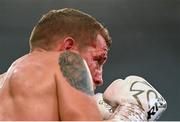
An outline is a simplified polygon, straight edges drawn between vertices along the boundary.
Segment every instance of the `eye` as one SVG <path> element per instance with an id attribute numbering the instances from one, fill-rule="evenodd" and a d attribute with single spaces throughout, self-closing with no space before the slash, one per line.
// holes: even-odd
<path id="1" fill-rule="evenodd" d="M 108 57 L 96 56 L 92 59 L 95 61 L 100 65 L 104 64 L 107 58 Z"/>

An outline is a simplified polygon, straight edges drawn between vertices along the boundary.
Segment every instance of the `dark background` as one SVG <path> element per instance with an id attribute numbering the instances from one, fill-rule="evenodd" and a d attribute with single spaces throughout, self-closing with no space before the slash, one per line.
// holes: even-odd
<path id="1" fill-rule="evenodd" d="M 110 84 L 112 80 L 119 78 L 124 78 L 130 75 L 138 75 L 143 77 L 149 81 L 164 97 L 167 101 L 168 105 L 168 109 L 159 120 L 180 120 L 180 71 L 180 0 L 88 0 L 90 1 L 84 0 L 0 0 L 0 73 L 5 72 L 14 60 L 27 53 L 29 49 L 28 44 L 30 33 L 33 27 L 43 14 L 52 9 L 57 9 L 67 7 L 79 9 L 90 14 L 96 18 L 101 22 L 109 29 L 113 42 L 109 55 L 109 58 L 104 68 L 104 78 L 105 82 L 103 86 L 97 89 L 97 91 L 102 91 Z"/>

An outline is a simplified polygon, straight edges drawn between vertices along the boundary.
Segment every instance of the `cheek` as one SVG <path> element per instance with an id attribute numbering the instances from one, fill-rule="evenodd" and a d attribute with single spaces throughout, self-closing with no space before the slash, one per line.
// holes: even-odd
<path id="1" fill-rule="evenodd" d="M 96 68 L 96 63 L 92 61 L 89 63 L 89 68 L 92 74 L 93 74 L 93 70 L 94 72 Z"/>
<path id="2" fill-rule="evenodd" d="M 95 62 L 94 62 L 90 64 L 89 68 L 93 77 L 101 77 L 102 75 L 102 67 L 101 67 Z"/>
<path id="3" fill-rule="evenodd" d="M 88 57 L 85 57 L 86 62 L 89 68 L 89 69 L 91 72 L 91 74 L 93 70 L 95 66 L 96 65 L 92 62 L 94 61 Z"/>
<path id="4" fill-rule="evenodd" d="M 102 72 L 102 67 L 100 67 L 98 63 L 96 62 L 98 61 L 94 61 L 91 57 L 90 59 L 91 56 L 88 57 L 87 55 L 85 58 L 86 61 L 92 76 L 92 77 L 96 77 L 97 74 L 99 74 L 99 76 Z M 97 72 L 98 72 L 99 73 L 97 73 Z"/>
<path id="5" fill-rule="evenodd" d="M 91 61 L 88 63 L 88 66 L 92 76 L 93 78 L 95 75 L 95 71 L 97 70 L 96 66 L 97 67 L 95 62 Z"/>

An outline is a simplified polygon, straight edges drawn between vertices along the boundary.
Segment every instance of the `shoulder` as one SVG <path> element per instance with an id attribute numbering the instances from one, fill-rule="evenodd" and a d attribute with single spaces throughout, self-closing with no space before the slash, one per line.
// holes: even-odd
<path id="1" fill-rule="evenodd" d="M 6 74 L 6 72 L 2 74 L 0 74 L 0 78 L 3 78 Z"/>
<path id="2" fill-rule="evenodd" d="M 0 74 L 0 87 L 1 89 L 4 83 L 4 77 L 6 76 L 6 72 L 2 74 Z"/>
<path id="3" fill-rule="evenodd" d="M 65 82 L 67 82 L 70 86 L 75 88 L 76 89 L 90 95 L 94 94 L 93 93 L 93 84 L 91 75 L 88 67 L 84 59 L 78 54 L 74 52 L 69 51 L 65 51 L 59 55 L 58 62 L 59 66 L 59 70 L 61 74 L 62 79 L 65 78 Z"/>
<path id="4" fill-rule="evenodd" d="M 29 88 L 34 89 L 43 89 L 47 87 L 51 86 L 55 84 L 55 80 L 54 76 L 55 72 L 55 67 L 57 66 L 54 58 L 56 58 L 50 54 L 30 54 L 20 59 L 15 61 L 13 65 L 8 69 L 10 69 L 8 73 L 11 78 L 9 79 L 13 80 L 13 85 L 11 86 L 16 86 L 13 88 L 17 88 L 15 87 L 18 86 L 20 87 L 17 89 L 25 90 Z"/>

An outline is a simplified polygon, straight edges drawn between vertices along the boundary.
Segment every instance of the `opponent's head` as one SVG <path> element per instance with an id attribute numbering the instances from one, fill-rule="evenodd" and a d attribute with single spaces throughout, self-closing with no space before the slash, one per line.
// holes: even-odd
<path id="1" fill-rule="evenodd" d="M 43 16 L 34 28 L 31 34 L 30 41 L 29 40 L 30 46 L 30 50 L 32 51 L 37 48 L 41 48 L 48 51 L 49 50 L 61 51 L 66 50 L 74 50 L 78 51 L 81 56 L 85 59 L 88 65 L 95 83 L 97 85 L 102 83 L 102 67 L 107 57 L 107 52 L 110 46 L 111 42 L 110 36 L 109 35 L 107 29 L 102 26 L 96 19 L 89 15 L 85 13 L 78 10 L 67 8 L 63 9 L 57 10 L 52 10 Z"/>

